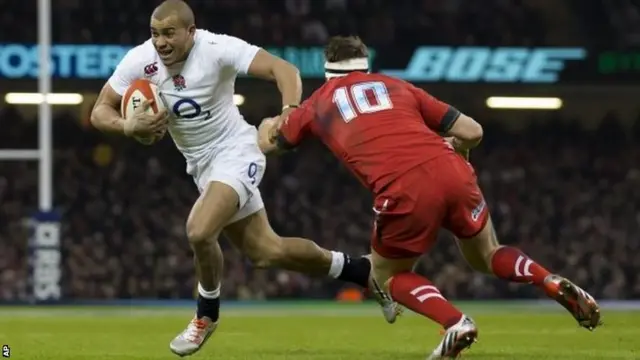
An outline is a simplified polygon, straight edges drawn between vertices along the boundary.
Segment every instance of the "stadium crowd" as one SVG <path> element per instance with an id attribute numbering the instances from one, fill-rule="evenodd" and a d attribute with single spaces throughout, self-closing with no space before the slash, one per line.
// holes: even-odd
<path id="1" fill-rule="evenodd" d="M 640 229 L 640 146 L 630 141 L 610 117 L 594 132 L 576 130 L 576 125 L 537 125 L 514 135 L 494 123 L 486 123 L 486 141 L 471 156 L 503 242 L 518 245 L 546 266 L 571 278 L 600 298 L 640 298 L 640 244 L 636 236 Z M 184 234 L 184 222 L 197 193 L 191 180 L 184 172 L 183 161 L 169 139 L 149 148 L 125 139 L 107 137 L 61 114 L 56 120 L 55 202 L 63 215 L 64 295 L 73 298 L 191 298 L 194 280 L 191 255 Z M 372 218 L 370 196 L 320 145 L 311 143 L 296 153 L 270 159 L 266 177 L 261 187 L 274 228 L 283 235 L 302 235 L 313 239 L 323 246 L 360 254 L 367 253 Z M 37 165 L 24 162 L 0 162 L 0 296 L 0 300 L 17 300 L 27 295 L 27 216 L 37 205 Z M 300 297 L 321 298 L 334 297 L 341 284 L 324 279 L 315 279 L 277 270 L 256 270 L 233 249 L 226 250 L 225 298 L 250 299 Z M 456 244 L 445 232 L 436 248 L 425 258 L 419 270 L 429 275 L 449 298 L 534 297 L 540 295 L 528 287 L 507 284 L 473 273 L 458 254 Z M 6 147 L 29 147 L 35 144 L 35 129 L 19 119 L 20 115 L 8 107 L 0 112 L 3 125 L 0 141 Z M 640 135 L 639 120 L 630 139 Z"/>
<path id="2" fill-rule="evenodd" d="M 594 46 L 634 46 L 640 44 L 640 0 L 596 0 L 592 1 L 572 0 L 495 0 L 475 1 L 453 0 L 272 0 L 187 0 L 195 12 L 198 26 L 218 32 L 234 34 L 256 44 L 273 46 L 322 44 L 332 34 L 357 33 L 369 44 L 382 48 L 386 45 L 398 46 L 408 42 L 451 45 L 514 46 L 570 45 L 571 37 Z M 53 28 L 52 40 L 56 43 L 115 44 L 134 44 L 148 39 L 149 12 L 155 4 L 122 0 L 57 0 L 52 10 Z M 20 43 L 35 43 L 37 39 L 37 26 L 25 27 L 20 25 L 36 22 L 37 9 L 32 3 L 18 0 L 0 0 L 0 5 L 12 10 L 0 15 L 0 33 L 12 35 L 6 39 Z M 115 31 L 96 31 L 96 29 L 118 29 Z"/>
<path id="3" fill-rule="evenodd" d="M 323 44 L 330 34 L 358 33 L 369 43 L 376 46 L 401 43 L 404 38 L 424 43 L 501 45 L 535 45 L 545 42 L 545 33 L 540 30 L 541 13 L 527 4 L 532 1 L 492 0 L 473 2 L 458 0 L 277 0 L 188 0 L 194 10 L 198 26 L 219 32 L 229 33 L 260 45 L 274 45 Z M 124 44 L 140 43 L 148 38 L 149 14 L 154 5 L 149 2 L 135 2 L 124 0 L 58 0 L 53 8 L 53 41 L 57 43 Z M 13 11 L 0 16 L 2 33 L 12 34 L 12 42 L 36 43 L 38 28 L 19 25 L 36 21 L 36 9 L 31 3 L 17 0 L 0 0 L 0 4 Z M 114 31 L 95 31 L 95 29 L 118 29 Z M 9 30 L 21 27 L 20 34 Z"/>

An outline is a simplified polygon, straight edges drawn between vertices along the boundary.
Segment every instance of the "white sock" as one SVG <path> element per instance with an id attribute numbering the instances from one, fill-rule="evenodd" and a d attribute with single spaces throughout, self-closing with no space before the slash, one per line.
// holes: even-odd
<path id="1" fill-rule="evenodd" d="M 332 255 L 331 265 L 329 270 L 329 274 L 328 275 L 334 278 L 338 278 L 341 274 L 342 273 L 345 261 L 345 257 L 343 253 L 341 252 L 331 251 Z"/>
<path id="2" fill-rule="evenodd" d="M 215 299 L 219 297 L 220 295 L 220 284 L 216 289 L 209 291 L 205 290 L 199 282 L 198 284 L 198 292 L 203 298 L 208 299 Z"/>

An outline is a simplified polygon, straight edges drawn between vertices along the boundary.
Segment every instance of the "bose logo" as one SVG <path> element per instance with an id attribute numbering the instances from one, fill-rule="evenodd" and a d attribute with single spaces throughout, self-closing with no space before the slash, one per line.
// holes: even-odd
<path id="1" fill-rule="evenodd" d="M 581 60 L 586 58 L 587 54 L 586 50 L 579 48 L 539 48 L 535 49 L 506 47 L 493 49 L 484 47 L 462 47 L 458 48 L 444 47 L 420 47 L 414 53 L 407 67 L 403 70 L 381 70 L 382 73 L 411 81 L 436 82 L 440 81 L 457 82 L 493 82 L 512 83 L 516 82 L 531 83 L 553 83 L 558 81 L 559 74 L 564 68 L 567 60 Z"/>

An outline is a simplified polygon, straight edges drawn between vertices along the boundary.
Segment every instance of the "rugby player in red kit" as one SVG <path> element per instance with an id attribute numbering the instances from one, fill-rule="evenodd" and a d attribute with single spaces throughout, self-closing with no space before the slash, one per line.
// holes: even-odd
<path id="1" fill-rule="evenodd" d="M 469 150 L 477 145 L 482 137 L 482 126 L 455 108 L 404 81 L 384 75 L 369 73 L 367 48 L 358 37 L 334 37 L 325 48 L 327 82 L 285 119 L 267 118 L 260 125 L 259 144 L 264 153 L 292 148 L 309 136 L 318 137 L 375 196 L 374 204 L 375 220 L 371 244 L 372 276 L 395 301 L 443 326 L 446 330 L 441 342 L 428 359 L 453 358 L 477 339 L 478 331 L 475 322 L 448 302 L 431 281 L 411 271 L 419 257 L 431 248 L 441 227 L 453 232 L 465 257 L 474 269 L 508 281 L 535 285 L 565 307 L 583 327 L 592 330 L 600 324 L 600 310 L 594 298 L 569 280 L 551 273 L 515 247 L 499 245 L 486 203 L 478 186 L 473 168 L 465 158 Z"/>

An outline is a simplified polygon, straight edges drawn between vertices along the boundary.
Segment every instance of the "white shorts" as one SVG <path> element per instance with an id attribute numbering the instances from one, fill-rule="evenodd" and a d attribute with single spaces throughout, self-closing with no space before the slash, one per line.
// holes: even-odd
<path id="1" fill-rule="evenodd" d="M 266 158 L 255 142 L 247 143 L 241 143 L 218 148 L 213 151 L 209 160 L 201 162 L 193 176 L 198 189 L 201 194 L 209 183 L 215 181 L 221 182 L 233 188 L 239 196 L 238 210 L 228 223 L 235 222 L 255 213 L 265 207 L 258 187 L 266 170 Z"/>

